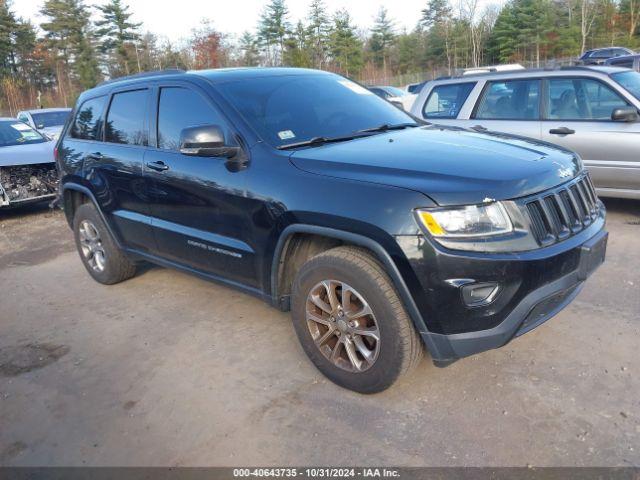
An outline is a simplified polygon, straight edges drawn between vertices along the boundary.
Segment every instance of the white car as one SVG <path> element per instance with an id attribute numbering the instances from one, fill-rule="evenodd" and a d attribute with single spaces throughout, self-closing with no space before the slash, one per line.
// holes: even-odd
<path id="1" fill-rule="evenodd" d="M 71 108 L 50 108 L 46 109 L 38 109 L 23 111 L 19 112 L 17 116 L 18 120 L 29 125 L 34 129 L 54 140 L 57 140 L 71 112 Z"/>
<path id="2" fill-rule="evenodd" d="M 378 96 L 390 102 L 400 108 L 407 111 L 410 109 L 412 103 L 406 103 L 405 101 L 408 96 L 407 92 L 399 88 L 391 86 L 372 86 L 368 89 Z"/>
<path id="3" fill-rule="evenodd" d="M 0 118 L 0 210 L 30 203 L 54 199 L 56 195 L 58 182 L 58 175 L 54 159 L 54 149 L 55 143 L 27 125 L 12 118 Z"/>

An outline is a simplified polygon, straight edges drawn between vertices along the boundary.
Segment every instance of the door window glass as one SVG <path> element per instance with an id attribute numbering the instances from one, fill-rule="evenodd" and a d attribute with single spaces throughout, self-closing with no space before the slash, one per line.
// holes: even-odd
<path id="1" fill-rule="evenodd" d="M 462 84 L 456 84 L 442 85 L 434 87 L 430 94 L 423 108 L 423 117 L 428 118 L 453 119 L 457 117 L 461 109 L 475 85 L 475 83 L 464 83 Z"/>
<path id="2" fill-rule="evenodd" d="M 125 92 L 114 94 L 110 106 L 105 126 L 105 142 L 132 145 L 146 145 L 145 119 L 147 103 L 148 89 Z"/>
<path id="3" fill-rule="evenodd" d="M 184 128 L 202 125 L 218 125 L 225 130 L 221 116 L 206 102 L 204 98 L 194 91 L 180 87 L 161 88 L 158 112 L 158 148 L 178 151 L 180 147 L 180 134 Z"/>
<path id="4" fill-rule="evenodd" d="M 548 119 L 577 120 L 610 120 L 613 110 L 628 106 L 627 102 L 609 87 L 597 80 L 585 78 L 559 78 L 549 79 L 548 84 L 549 90 L 547 104 Z"/>
<path id="5" fill-rule="evenodd" d="M 100 135 L 102 125 L 101 118 L 106 100 L 106 96 L 102 96 L 85 101 L 78 110 L 74 119 L 70 134 L 74 138 L 86 140 L 101 140 Z"/>
<path id="6" fill-rule="evenodd" d="M 476 114 L 476 118 L 481 119 L 492 119 L 497 120 L 501 119 L 522 120 L 539 120 L 539 114 L 540 80 L 511 80 L 490 82 L 488 87 L 485 90 Z"/>

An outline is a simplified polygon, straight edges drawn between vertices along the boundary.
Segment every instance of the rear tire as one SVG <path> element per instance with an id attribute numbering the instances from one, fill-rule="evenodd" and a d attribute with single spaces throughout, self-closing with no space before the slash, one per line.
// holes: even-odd
<path id="1" fill-rule="evenodd" d="M 423 352 L 422 343 L 397 294 L 390 279 L 379 262 L 365 250 L 356 247 L 342 246 L 324 252 L 310 259 L 303 265 L 294 281 L 292 299 L 292 315 L 295 331 L 305 352 L 317 368 L 333 382 L 345 388 L 362 393 L 376 393 L 386 389 L 420 362 Z"/>
<path id="2" fill-rule="evenodd" d="M 121 282 L 134 276 L 136 271 L 136 265 L 124 255 L 115 243 L 95 206 L 91 203 L 84 203 L 78 207 L 74 215 L 73 228 L 76 245 L 83 264 L 93 279 L 100 283 L 109 285 Z"/>

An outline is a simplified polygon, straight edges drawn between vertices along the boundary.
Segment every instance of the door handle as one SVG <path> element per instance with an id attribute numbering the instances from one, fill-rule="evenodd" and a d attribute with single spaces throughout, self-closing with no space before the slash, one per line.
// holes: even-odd
<path id="1" fill-rule="evenodd" d="M 476 125 L 470 128 L 472 129 L 479 132 L 484 132 L 488 130 L 487 128 L 481 125 Z"/>
<path id="2" fill-rule="evenodd" d="M 568 135 L 576 133 L 575 132 L 575 130 L 565 127 L 560 127 L 562 128 L 558 128 L 550 129 L 549 132 L 551 134 L 564 135 Z"/>
<path id="3" fill-rule="evenodd" d="M 169 170 L 169 166 L 164 163 L 165 162 L 159 161 L 155 161 L 157 162 L 147 162 L 146 165 L 149 169 L 160 172 L 164 171 Z"/>

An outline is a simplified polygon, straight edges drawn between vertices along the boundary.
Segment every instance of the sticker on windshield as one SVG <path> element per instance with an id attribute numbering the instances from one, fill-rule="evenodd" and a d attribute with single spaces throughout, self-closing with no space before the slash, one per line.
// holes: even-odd
<path id="1" fill-rule="evenodd" d="M 363 95 L 373 95 L 373 93 L 365 88 L 359 85 L 358 84 L 348 80 L 340 80 L 337 82 L 348 88 L 354 92 Z"/>
<path id="2" fill-rule="evenodd" d="M 278 137 L 282 140 L 292 139 L 295 138 L 296 135 L 290 130 L 286 130 L 278 132 Z"/>
<path id="3" fill-rule="evenodd" d="M 32 129 L 27 125 L 22 123 L 15 123 L 17 124 L 12 124 L 11 127 L 19 131 L 28 131 Z"/>

